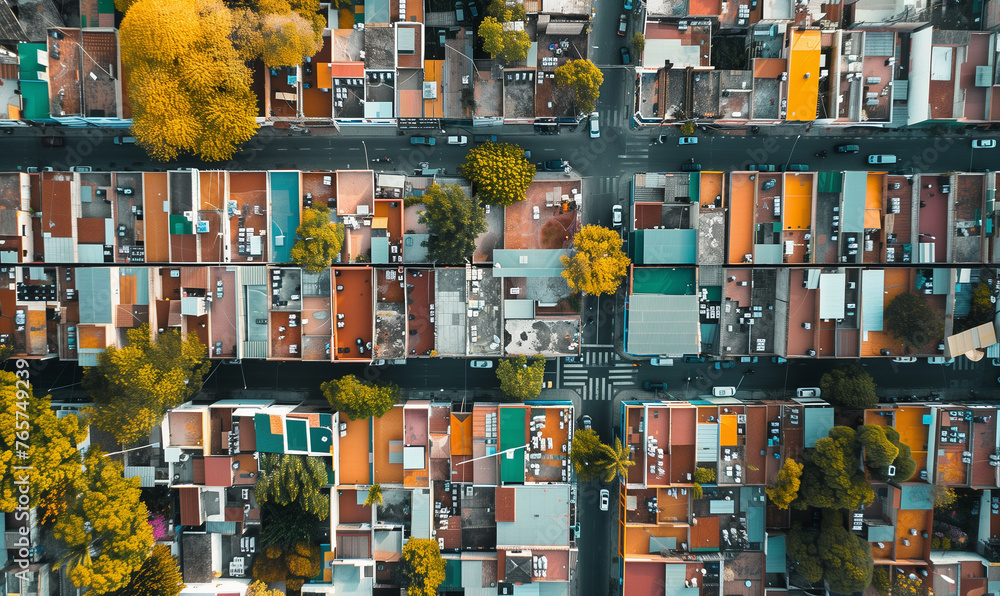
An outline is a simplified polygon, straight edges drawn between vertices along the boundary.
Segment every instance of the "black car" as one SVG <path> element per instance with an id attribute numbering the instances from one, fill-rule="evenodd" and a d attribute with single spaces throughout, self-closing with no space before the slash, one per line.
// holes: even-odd
<path id="1" fill-rule="evenodd" d="M 537 169 L 543 171 L 555 172 L 556 171 L 564 171 L 565 167 L 569 165 L 565 160 L 559 159 L 557 160 L 550 160 L 536 164 Z"/>
<path id="2" fill-rule="evenodd" d="M 702 168 L 701 164 L 693 163 L 686 163 L 681 166 L 681 171 L 688 172 L 700 172 Z"/>
<path id="3" fill-rule="evenodd" d="M 473 139 L 475 143 L 490 142 L 497 142 L 497 135 L 474 135 Z"/>
<path id="4" fill-rule="evenodd" d="M 620 50 L 621 60 L 623 65 L 628 65 L 631 63 L 631 59 L 630 50 L 626 47 L 621 47 Z"/>
<path id="5" fill-rule="evenodd" d="M 469 1 L 467 4 L 471 18 L 475 19 L 479 16 L 477 4 L 473 1 Z"/>

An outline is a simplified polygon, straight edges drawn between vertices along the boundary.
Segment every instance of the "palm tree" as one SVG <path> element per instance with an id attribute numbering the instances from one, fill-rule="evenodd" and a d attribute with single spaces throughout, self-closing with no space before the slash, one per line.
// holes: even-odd
<path id="1" fill-rule="evenodd" d="M 624 448 L 619 438 L 616 438 L 614 447 L 609 446 L 602 443 L 597 448 L 598 467 L 605 472 L 603 478 L 605 482 L 609 482 L 615 479 L 619 475 L 627 481 L 628 468 L 636 464 L 630 460 L 630 453 L 628 449 Z"/>
<path id="2" fill-rule="evenodd" d="M 369 507 L 375 505 L 382 505 L 383 501 L 383 496 L 380 484 L 373 484 L 368 491 L 368 495 L 363 505 Z"/>

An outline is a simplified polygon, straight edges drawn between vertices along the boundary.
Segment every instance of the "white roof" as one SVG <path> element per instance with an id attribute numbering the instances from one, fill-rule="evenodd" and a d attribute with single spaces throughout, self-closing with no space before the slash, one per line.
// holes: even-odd
<path id="1" fill-rule="evenodd" d="M 823 273 L 820 278 L 820 302 L 819 315 L 821 319 L 840 319 L 844 317 L 845 308 L 846 280 L 845 274 L 841 273 Z"/>

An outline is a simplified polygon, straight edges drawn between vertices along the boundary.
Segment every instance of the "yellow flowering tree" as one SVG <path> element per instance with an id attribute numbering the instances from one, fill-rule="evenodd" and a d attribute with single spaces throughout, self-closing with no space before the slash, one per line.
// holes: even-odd
<path id="1" fill-rule="evenodd" d="M 465 161 L 460 168 L 460 173 L 472 183 L 474 192 L 484 204 L 507 206 L 524 199 L 526 190 L 533 180 L 535 173 L 535 166 L 524 157 L 524 150 L 516 144 L 487 142 L 469 151 Z"/>
<path id="2" fill-rule="evenodd" d="M 326 205 L 318 204 L 302 211 L 300 223 L 296 231 L 297 239 L 290 252 L 291 260 L 311 272 L 318 272 L 329 268 L 341 251 L 345 237 L 345 229 L 343 224 L 331 222 L 331 211 Z"/>
<path id="3" fill-rule="evenodd" d="M 623 241 L 616 231 L 597 225 L 586 225 L 574 237 L 573 253 L 569 256 L 560 257 L 564 268 L 562 275 L 573 290 L 591 295 L 612 294 L 616 292 L 627 272 L 630 261 L 622 250 Z"/>

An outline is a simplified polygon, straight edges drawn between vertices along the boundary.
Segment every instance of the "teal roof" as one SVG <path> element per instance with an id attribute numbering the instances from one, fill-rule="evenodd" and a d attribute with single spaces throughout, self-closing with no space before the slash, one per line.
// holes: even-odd
<path id="1" fill-rule="evenodd" d="M 525 424 L 526 409 L 522 407 L 508 407 L 499 409 L 498 423 L 499 445 L 499 452 L 518 447 L 523 447 L 527 440 Z M 523 483 L 525 475 L 525 449 L 519 449 L 499 456 L 500 460 L 501 482 L 506 483 Z"/>
<path id="2" fill-rule="evenodd" d="M 44 71 L 46 67 L 42 66 L 38 60 L 39 52 L 43 54 L 47 54 L 47 47 L 45 43 L 18 43 L 18 50 L 19 78 L 22 82 L 27 81 L 40 81 L 39 73 Z"/>
<path id="3" fill-rule="evenodd" d="M 760 542 L 764 540 L 765 522 L 765 509 L 761 506 L 752 506 L 747 511 L 747 522 L 748 538 L 750 542 Z"/>
<path id="4" fill-rule="evenodd" d="M 816 441 L 827 436 L 834 425 L 834 412 L 832 407 L 819 407 L 815 408 L 805 408 L 804 417 L 804 447 L 811 448 L 815 447 Z"/>
<path id="5" fill-rule="evenodd" d="M 564 269 L 559 257 L 569 255 L 569 251 L 560 249 L 539 249 L 521 250 L 499 249 L 494 251 L 494 277 L 559 277 Z"/>
<path id="6" fill-rule="evenodd" d="M 111 269 L 104 267 L 97 267 L 93 268 L 76 268 L 76 287 L 79 298 L 79 322 L 83 324 L 113 324 L 110 275 Z"/>
<path id="7" fill-rule="evenodd" d="M 389 264 L 389 241 L 387 237 L 371 237 L 371 262 L 374 264 Z"/>
<path id="8" fill-rule="evenodd" d="M 270 172 L 271 202 L 271 231 L 270 235 L 272 262 L 283 263 L 291 262 L 290 252 L 296 238 L 296 232 L 300 222 L 299 205 L 299 172 Z M 277 236 L 285 236 L 282 245 L 278 246 L 276 240 Z"/>
<path id="9" fill-rule="evenodd" d="M 844 173 L 843 204 L 843 209 L 841 213 L 841 225 L 844 233 L 864 233 L 864 218 L 866 205 L 867 185 L 867 171 L 849 171 Z"/>
<path id="10" fill-rule="evenodd" d="M 445 560 L 446 564 L 446 576 L 440 587 L 449 587 L 458 588 L 462 586 L 462 560 L 450 558 Z"/>
<path id="11" fill-rule="evenodd" d="M 933 486 L 928 484 L 902 484 L 900 500 L 900 510 L 928 510 L 933 509 Z"/>
<path id="12" fill-rule="evenodd" d="M 287 451 L 307 451 L 309 446 L 307 436 L 308 426 L 306 420 L 300 419 L 286 419 L 285 424 L 287 443 Z"/>
<path id="13" fill-rule="evenodd" d="M 677 541 L 676 537 L 659 537 L 649 534 L 649 554 L 660 554 L 661 551 L 666 551 L 675 550 L 677 546 Z"/>
<path id="14" fill-rule="evenodd" d="M 689 229 L 648 229 L 635 231 L 633 235 L 632 250 L 635 264 L 694 264 L 696 260 L 697 230 Z"/>
<path id="15" fill-rule="evenodd" d="M 787 564 L 786 553 L 786 543 L 785 545 L 786 536 L 769 536 L 767 539 L 765 573 L 785 573 Z"/>
<path id="16" fill-rule="evenodd" d="M 236 535 L 236 522 L 216 521 L 206 521 L 206 533 L 217 533 L 225 535 Z"/>
<path id="17" fill-rule="evenodd" d="M 338 595 L 353 596 L 351 595 L 364 596 L 370 596 L 372 593 L 374 578 L 368 578 L 362 577 L 361 568 L 352 564 L 337 564 L 331 566 L 331 582 L 336 588 Z"/>
<path id="18" fill-rule="evenodd" d="M 271 430 L 271 416 L 263 413 L 257 413 L 254 417 L 254 426 L 256 438 L 256 446 L 258 451 L 269 453 L 284 453 L 284 438 L 282 434 L 274 434 Z"/>
<path id="19" fill-rule="evenodd" d="M 683 564 L 668 564 L 664 566 L 664 583 L 665 593 L 674 596 L 697 596 L 700 592 L 700 588 L 686 587 L 685 582 L 687 574 L 687 567 Z"/>
<path id="20" fill-rule="evenodd" d="M 883 526 L 868 526 L 868 535 L 867 537 L 869 542 L 893 542 L 895 539 L 895 530 L 894 526 L 888 525 Z"/>

